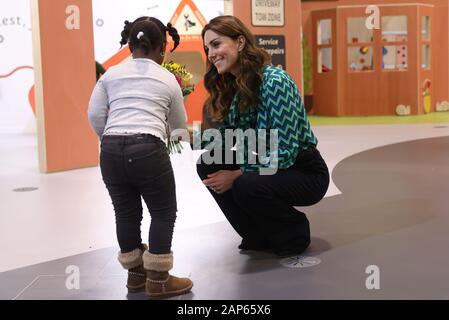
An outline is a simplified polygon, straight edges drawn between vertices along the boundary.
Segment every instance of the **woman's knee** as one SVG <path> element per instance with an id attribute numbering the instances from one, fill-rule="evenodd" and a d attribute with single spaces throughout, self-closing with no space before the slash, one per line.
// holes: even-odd
<path id="1" fill-rule="evenodd" d="M 202 180 L 207 178 L 208 175 L 218 171 L 221 170 L 227 170 L 227 169 L 223 164 L 211 162 L 206 158 L 206 161 L 203 157 L 206 155 L 204 154 L 198 159 L 197 164 L 197 172 L 199 176 Z"/>
<path id="2" fill-rule="evenodd" d="M 233 183 L 232 188 L 234 199 L 238 202 L 246 202 L 255 197 L 258 191 L 260 186 L 256 180 L 255 176 L 251 173 L 245 173 L 237 178 Z"/>

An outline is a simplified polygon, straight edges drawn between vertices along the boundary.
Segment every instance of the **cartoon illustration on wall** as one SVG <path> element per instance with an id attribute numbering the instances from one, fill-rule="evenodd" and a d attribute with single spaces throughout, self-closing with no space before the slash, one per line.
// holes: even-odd
<path id="1" fill-rule="evenodd" d="M 31 28 L 31 18 L 30 14 L 29 1 L 25 0 L 20 0 L 12 4 L 4 0 L 0 2 L 0 111 L 0 128 L 5 130 L 16 131 L 33 131 L 33 128 L 28 128 L 34 125 L 34 115 L 29 103 L 30 94 L 30 89 L 33 85 L 34 81 Z"/>
<path id="2" fill-rule="evenodd" d="M 185 22 L 185 31 L 188 31 L 189 29 L 190 28 L 196 26 L 196 22 L 189 20 L 189 14 L 184 14 Z"/>

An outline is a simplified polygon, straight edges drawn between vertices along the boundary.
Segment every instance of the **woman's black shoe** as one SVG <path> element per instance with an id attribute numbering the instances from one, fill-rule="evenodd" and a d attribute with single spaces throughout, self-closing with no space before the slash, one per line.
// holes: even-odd
<path id="1" fill-rule="evenodd" d="M 238 249 L 242 250 L 246 250 L 261 251 L 270 249 L 270 248 L 267 242 L 251 242 L 244 239 L 242 239 L 242 241 L 240 245 L 239 244 Z"/>

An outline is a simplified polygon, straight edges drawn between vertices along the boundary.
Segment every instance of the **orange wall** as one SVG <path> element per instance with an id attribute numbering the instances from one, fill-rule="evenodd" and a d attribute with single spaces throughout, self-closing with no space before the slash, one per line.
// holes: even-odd
<path id="1" fill-rule="evenodd" d="M 32 0 L 33 40 L 34 61 L 36 72 L 36 103 L 38 126 L 39 152 L 40 168 L 42 172 L 52 172 L 98 165 L 98 140 L 90 127 L 87 117 L 87 107 L 95 82 L 95 69 L 92 12 L 91 0 Z M 80 14 L 80 29 L 68 30 L 66 26 L 66 19 L 72 15 L 66 12 L 66 8 L 72 5 L 78 6 Z"/>
<path id="2" fill-rule="evenodd" d="M 301 31 L 302 27 L 301 22 L 301 4 L 300 0 L 285 0 L 284 3 L 284 27 L 260 27 L 252 25 L 251 10 L 251 0 L 234 0 L 234 16 L 238 17 L 254 34 L 263 35 L 285 35 L 286 70 L 292 77 L 295 81 L 300 91 L 302 92 L 302 56 Z"/>

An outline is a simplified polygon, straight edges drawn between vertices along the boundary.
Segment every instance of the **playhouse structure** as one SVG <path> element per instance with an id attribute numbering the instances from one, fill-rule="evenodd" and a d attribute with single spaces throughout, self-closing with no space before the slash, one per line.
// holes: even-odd
<path id="1" fill-rule="evenodd" d="M 449 100 L 448 67 L 448 1 L 429 0 L 418 3 L 411 3 L 403 1 L 368 1 L 362 4 L 358 1 L 341 0 L 339 1 L 311 1 L 303 2 L 303 20 L 304 36 L 310 40 L 313 64 L 313 79 L 314 113 L 319 115 L 340 116 L 355 116 L 409 114 L 421 114 L 434 111 Z"/>

